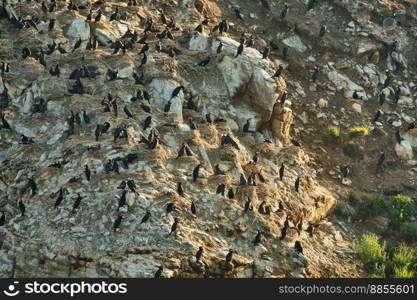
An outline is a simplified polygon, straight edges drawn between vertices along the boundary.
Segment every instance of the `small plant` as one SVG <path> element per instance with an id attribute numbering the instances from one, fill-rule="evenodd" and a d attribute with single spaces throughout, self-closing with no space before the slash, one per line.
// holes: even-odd
<path id="1" fill-rule="evenodd" d="M 351 139 L 355 138 L 362 137 L 369 135 L 369 128 L 365 126 L 360 127 L 360 126 L 356 127 L 353 127 L 348 129 L 348 134 Z"/>
<path id="2" fill-rule="evenodd" d="M 413 271 L 412 271 L 405 267 L 399 267 L 401 268 L 395 267 L 394 268 L 394 272 L 392 277 L 395 278 L 413 278 Z"/>
<path id="3" fill-rule="evenodd" d="M 329 135 L 331 139 L 335 140 L 339 138 L 340 136 L 340 128 L 336 126 L 329 126 L 328 129 L 328 135 Z"/>
<path id="4" fill-rule="evenodd" d="M 363 208 L 363 213 L 364 211 L 365 216 L 369 216 L 374 217 L 380 215 L 383 211 L 385 207 L 384 199 L 382 195 L 374 195 L 373 197 L 366 202 Z"/>
<path id="5" fill-rule="evenodd" d="M 381 265 L 384 265 L 387 259 L 387 255 L 385 249 L 386 249 L 386 245 L 385 241 L 380 244 L 379 237 L 373 234 L 367 234 L 363 235 L 360 241 L 353 244 L 354 249 L 358 254 L 362 261 L 370 267 L 372 271 L 376 271 L 381 268 Z"/>
<path id="6" fill-rule="evenodd" d="M 391 199 L 392 210 L 391 211 L 393 217 L 393 221 L 394 225 L 398 226 L 400 225 L 409 219 L 412 214 L 414 210 L 414 205 L 413 201 L 410 197 L 403 195 L 399 194 Z"/>
<path id="7" fill-rule="evenodd" d="M 344 150 L 344 154 L 350 157 L 355 157 L 359 152 L 359 145 L 352 141 L 349 141 L 345 146 L 343 152 Z"/>
<path id="8" fill-rule="evenodd" d="M 417 223 L 403 223 L 401 227 L 401 231 L 402 235 L 406 241 L 411 242 L 417 242 Z"/>
<path id="9" fill-rule="evenodd" d="M 407 268 L 413 264 L 414 257 L 415 253 L 414 249 L 404 244 L 401 244 L 396 248 L 393 256 L 392 261 L 395 267 L 400 268 L 407 267 Z"/>

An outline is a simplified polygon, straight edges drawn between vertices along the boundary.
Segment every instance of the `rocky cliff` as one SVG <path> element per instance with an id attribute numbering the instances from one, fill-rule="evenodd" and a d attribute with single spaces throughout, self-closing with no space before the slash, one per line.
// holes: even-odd
<path id="1" fill-rule="evenodd" d="M 409 55 L 415 45 L 415 29 L 401 24 L 414 6 L 414 14 L 407 25 L 415 21 L 415 4 L 405 1 L 341 1 L 335 4 L 331 1 L 293 1 L 287 16 L 281 13 L 283 3 L 271 2 L 268 10 L 264 1 L 138 1 L 44 1 L 3 1 L 0 23 L 1 100 L 0 161 L 0 211 L 5 211 L 4 225 L 0 227 L 0 274 L 4 277 L 152 277 L 161 265 L 163 277 L 279 277 L 360 276 L 363 271 L 352 252 L 351 242 L 355 235 L 350 225 L 329 216 L 337 202 L 343 202 L 352 189 L 365 189 L 364 184 L 376 185 L 387 180 L 383 174 L 363 182 L 361 177 L 376 158 L 374 152 L 390 142 L 386 131 L 413 122 L 415 115 L 415 56 Z M 330 124 L 349 126 L 368 122 L 374 115 L 375 99 L 381 93 L 386 94 L 381 120 L 370 125 L 377 148 L 364 145 L 362 161 L 347 158 L 354 175 L 345 186 L 340 182 L 339 165 L 346 163 L 320 135 L 321 128 Z M 412 188 L 415 177 L 413 154 L 416 137 L 412 129 L 400 133 L 403 141 L 391 144 L 387 162 L 403 159 L 405 167 L 393 171 Z M 396 11 L 396 17 L 378 20 L 381 11 Z M 401 43 L 392 51 L 392 34 Z M 302 245 L 303 253 L 295 249 L 296 240 Z M 394 106 L 389 96 L 399 93 Z M 195 256 L 201 246 L 203 251 L 200 259 Z M 384 86 L 388 75 L 394 83 Z M 392 86 L 401 86 L 397 93 Z"/>

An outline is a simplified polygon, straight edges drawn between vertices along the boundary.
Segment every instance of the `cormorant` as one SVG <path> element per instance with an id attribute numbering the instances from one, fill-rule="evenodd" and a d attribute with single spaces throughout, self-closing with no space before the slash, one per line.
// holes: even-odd
<path id="1" fill-rule="evenodd" d="M 100 125 L 98 123 L 95 130 L 95 135 L 96 141 L 98 141 L 100 134 L 101 136 L 102 129 Z"/>
<path id="2" fill-rule="evenodd" d="M 31 193 L 33 197 L 36 193 L 37 189 L 37 185 L 33 178 L 29 178 L 28 184 L 31 189 Z"/>
<path id="3" fill-rule="evenodd" d="M 81 38 L 79 38 L 79 39 L 74 45 L 72 52 L 73 52 L 78 48 L 80 47 L 82 42 Z"/>
<path id="4" fill-rule="evenodd" d="M 243 132 L 247 133 L 251 131 L 249 131 L 250 125 L 250 119 L 248 119 L 246 123 L 243 127 Z"/>
<path id="5" fill-rule="evenodd" d="M 85 173 L 87 181 L 90 181 L 91 173 L 89 168 L 88 165 L 85 165 Z"/>
<path id="6" fill-rule="evenodd" d="M 118 7 L 116 7 L 115 12 L 111 15 L 109 20 L 110 22 L 114 20 L 118 20 L 117 19 L 119 16 Z"/>
<path id="7" fill-rule="evenodd" d="M 283 11 L 282 9 L 281 14 L 281 18 L 285 18 L 287 16 L 289 8 L 286 2 L 284 5 Z"/>
<path id="8" fill-rule="evenodd" d="M 204 252 L 203 247 L 200 246 L 198 251 L 197 252 L 195 256 L 196 260 L 196 263 L 199 263 L 201 258 L 202 258 L 203 252 Z"/>
<path id="9" fill-rule="evenodd" d="M 77 209 L 79 208 L 82 198 L 80 194 L 78 193 L 76 194 L 78 195 L 73 205 L 73 209 L 72 212 L 73 212 Z"/>
<path id="10" fill-rule="evenodd" d="M 199 175 L 199 171 L 201 167 L 201 164 L 200 164 L 196 166 L 193 171 L 193 181 L 196 181 L 197 180 Z"/>
<path id="11" fill-rule="evenodd" d="M 171 213 L 175 208 L 175 204 L 171 202 L 172 203 L 168 203 L 166 207 L 166 211 L 167 213 Z"/>
<path id="12" fill-rule="evenodd" d="M 249 197 L 248 199 L 245 203 L 244 212 L 247 212 L 253 209 L 252 206 L 251 201 L 252 201 Z"/>
<path id="13" fill-rule="evenodd" d="M 101 13 L 101 8 L 100 10 L 99 8 L 98 13 L 95 18 L 95 23 L 99 22 L 101 18 L 102 14 Z"/>
<path id="14" fill-rule="evenodd" d="M 268 57 L 270 53 L 270 49 L 269 47 L 265 47 L 262 54 L 262 58 L 264 59 L 268 58 Z"/>
<path id="15" fill-rule="evenodd" d="M 237 49 L 237 53 L 235 57 L 237 57 L 243 53 L 244 47 L 243 43 L 240 43 L 240 44 Z"/>
<path id="16" fill-rule="evenodd" d="M 295 189 L 298 194 L 299 191 L 300 181 L 300 177 L 299 176 L 295 182 Z"/>
<path id="17" fill-rule="evenodd" d="M 21 214 L 22 217 L 26 215 L 25 214 L 26 208 L 24 203 L 20 200 L 19 203 L 18 203 Z"/>
<path id="18" fill-rule="evenodd" d="M 287 227 L 284 226 L 281 230 L 281 235 L 280 239 L 282 240 L 285 239 L 287 231 Z"/>
<path id="19" fill-rule="evenodd" d="M 320 29 L 319 34 L 319 38 L 322 38 L 326 33 L 327 29 L 326 25 L 323 25 Z"/>
<path id="20" fill-rule="evenodd" d="M 144 126 L 143 130 L 145 130 L 150 127 L 152 121 L 152 117 L 150 116 L 149 116 L 145 119 L 144 124 Z"/>
<path id="21" fill-rule="evenodd" d="M 225 184 L 220 184 L 217 188 L 216 190 L 216 194 L 222 194 L 220 195 L 224 196 L 225 190 L 225 186 L 226 188 Z"/>
<path id="22" fill-rule="evenodd" d="M 171 230 L 169 234 L 170 235 L 176 231 L 178 226 L 179 220 L 177 217 L 175 217 L 174 222 L 171 227 Z"/>
<path id="23" fill-rule="evenodd" d="M 308 232 L 310 237 L 313 237 L 313 233 L 314 229 L 313 224 L 312 226 L 311 222 L 309 222 L 309 226 L 308 226 L 306 231 Z"/>
<path id="24" fill-rule="evenodd" d="M 257 235 L 255 237 L 253 242 L 254 246 L 257 246 L 260 242 L 261 244 L 262 235 L 260 230 L 257 230 Z"/>
<path id="25" fill-rule="evenodd" d="M 233 257 L 234 250 L 230 249 L 229 250 L 229 251 L 225 258 L 225 263 L 227 264 L 231 262 Z"/>
<path id="26" fill-rule="evenodd" d="M 155 271 L 154 278 L 160 278 L 162 274 L 163 268 L 163 266 L 160 266 L 156 272 Z"/>
<path id="27" fill-rule="evenodd" d="M 300 253 L 303 254 L 303 249 L 301 244 L 300 241 L 295 241 L 294 247 L 296 252 L 296 253 Z"/>
<path id="28" fill-rule="evenodd" d="M 230 188 L 227 195 L 229 199 L 234 199 L 234 193 L 233 188 Z"/>
<path id="29" fill-rule="evenodd" d="M 5 214 L 3 211 L 2 214 L 0 218 L 0 226 L 4 226 L 5 222 Z"/>
<path id="30" fill-rule="evenodd" d="M 182 187 L 182 183 L 180 181 L 177 186 L 177 191 L 178 195 L 182 196 L 180 197 L 185 197 L 185 194 Z"/>
<path id="31" fill-rule="evenodd" d="M 280 168 L 279 171 L 280 180 L 282 181 L 284 176 L 285 168 L 284 163 L 282 163 Z"/>
<path id="32" fill-rule="evenodd" d="M 196 206 L 193 200 L 191 203 L 191 210 L 192 214 L 196 215 Z"/>
<path id="33" fill-rule="evenodd" d="M 150 219 L 151 215 L 150 211 L 148 209 L 145 215 L 144 215 L 141 221 L 141 225 L 143 223 L 145 223 Z"/>
<path id="34" fill-rule="evenodd" d="M 378 109 L 372 121 L 371 122 L 372 124 L 376 123 L 379 119 L 382 113 L 381 114 L 381 110 Z"/>
<path id="35" fill-rule="evenodd" d="M 385 154 L 383 151 L 379 158 L 377 164 L 377 174 L 382 168 L 383 164 L 385 160 Z"/>
<path id="36" fill-rule="evenodd" d="M 184 89 L 184 86 L 181 85 L 181 86 L 176 87 L 173 91 L 171 95 L 170 101 L 171 100 L 176 97 L 177 97 L 181 90 L 182 89 Z"/>
<path id="37" fill-rule="evenodd" d="M 133 114 L 131 113 L 127 107 L 128 106 L 124 106 L 124 111 L 128 118 L 133 118 Z"/>
<path id="38" fill-rule="evenodd" d="M 120 214 L 114 222 L 113 225 L 114 232 L 116 232 L 117 228 L 119 228 L 121 224 L 122 220 L 122 216 Z"/>
<path id="39" fill-rule="evenodd" d="M 274 72 L 273 78 L 278 78 L 282 75 L 283 69 L 284 69 L 282 65 L 279 65 L 279 67 L 275 73 Z"/>

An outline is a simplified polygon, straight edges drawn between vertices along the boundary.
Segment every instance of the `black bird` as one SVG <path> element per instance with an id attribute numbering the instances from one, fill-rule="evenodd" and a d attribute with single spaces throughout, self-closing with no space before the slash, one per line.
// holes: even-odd
<path id="1" fill-rule="evenodd" d="M 87 181 L 90 181 L 91 175 L 90 169 L 89 169 L 88 165 L 85 165 L 85 173 Z"/>
<path id="2" fill-rule="evenodd" d="M 200 24 L 195 28 L 194 27 L 194 31 L 201 33 L 203 33 L 203 26 L 204 25 Z"/>
<path id="3" fill-rule="evenodd" d="M 178 226 L 179 220 L 177 217 L 175 217 L 174 222 L 171 227 L 171 230 L 169 234 L 170 235 L 176 231 Z"/>
<path id="4" fill-rule="evenodd" d="M 257 235 L 255 237 L 253 242 L 254 246 L 256 246 L 260 243 L 261 243 L 262 238 L 262 234 L 260 230 L 257 230 Z"/>
<path id="5" fill-rule="evenodd" d="M 385 102 L 386 98 L 386 96 L 384 92 L 381 92 L 379 96 L 379 105 L 381 105 Z"/>
<path id="6" fill-rule="evenodd" d="M 30 187 L 32 196 L 34 196 L 36 193 L 37 189 L 37 185 L 33 178 L 30 178 L 28 182 L 28 186 Z"/>
<path id="7" fill-rule="evenodd" d="M 314 70 L 312 77 L 312 81 L 315 82 L 318 80 L 319 76 L 319 68 L 317 67 L 315 67 Z"/>
<path id="8" fill-rule="evenodd" d="M 240 185 L 242 186 L 247 185 L 247 180 L 246 180 L 244 175 L 242 174 L 241 173 L 240 180 Z"/>
<path id="9" fill-rule="evenodd" d="M 234 250 L 230 249 L 229 250 L 229 251 L 225 258 L 225 263 L 227 264 L 231 262 L 233 257 Z"/>
<path id="10" fill-rule="evenodd" d="M 151 212 L 150 214 L 149 209 L 143 217 L 141 221 L 141 225 L 142 223 L 146 223 L 150 218 L 151 216 Z"/>
<path id="11" fill-rule="evenodd" d="M 406 128 L 405 131 L 408 131 L 412 129 L 416 128 L 416 124 L 414 120 L 413 122 L 409 123 Z"/>
<path id="12" fill-rule="evenodd" d="M 48 27 L 49 31 L 52 31 L 54 28 L 55 23 L 55 19 L 51 19 L 49 22 Z"/>
<path id="13" fill-rule="evenodd" d="M 25 216 L 26 207 L 25 207 L 24 203 L 20 200 L 18 204 L 19 205 L 19 209 L 21 213 L 22 218 L 24 216 Z"/>
<path id="14" fill-rule="evenodd" d="M 51 67 L 50 71 L 49 71 L 52 76 L 56 76 L 59 77 L 60 75 L 60 70 L 58 65 L 57 65 L 53 68 Z"/>
<path id="15" fill-rule="evenodd" d="M 398 129 L 395 133 L 395 137 L 398 144 L 402 144 L 400 143 L 404 140 L 403 139 L 400 134 L 400 132 Z"/>
<path id="16" fill-rule="evenodd" d="M 234 140 L 228 133 L 227 135 L 222 137 L 221 144 L 222 146 L 228 144 L 232 145 L 232 146 L 238 150 L 240 150 L 240 149 L 238 145 Z"/>
<path id="17" fill-rule="evenodd" d="M 145 130 L 150 127 L 152 121 L 152 117 L 150 116 L 149 116 L 145 119 L 144 124 L 144 126 L 143 130 Z"/>
<path id="18" fill-rule="evenodd" d="M 166 207 L 166 211 L 167 213 L 171 213 L 175 208 L 175 204 L 171 202 L 172 203 L 168 203 Z"/>
<path id="19" fill-rule="evenodd" d="M 73 205 L 73 208 L 72 212 L 76 211 L 75 210 L 79 208 L 82 198 L 80 194 L 78 192 L 77 196 L 78 195 Z"/>
<path id="20" fill-rule="evenodd" d="M 191 210 L 192 214 L 196 215 L 196 206 L 193 200 L 191 203 Z"/>
<path id="21" fill-rule="evenodd" d="M 156 272 L 155 271 L 154 278 L 160 278 L 162 274 L 163 268 L 163 266 L 160 266 Z"/>
<path id="22" fill-rule="evenodd" d="M 182 187 L 182 183 L 180 181 L 177 186 L 177 191 L 178 195 L 182 196 L 180 197 L 185 197 L 185 194 Z"/>
<path id="23" fill-rule="evenodd" d="M 350 168 L 349 167 L 345 165 L 346 166 L 341 166 L 341 169 L 340 167 L 343 177 L 346 178 L 347 178 L 350 172 Z"/>
<path id="24" fill-rule="evenodd" d="M 287 96 L 287 92 L 284 91 L 282 94 L 280 101 L 280 106 L 283 108 L 284 107 Z"/>
<path id="25" fill-rule="evenodd" d="M 326 25 L 323 25 L 320 29 L 319 34 L 319 38 L 322 38 L 326 33 L 327 29 Z"/>
<path id="26" fill-rule="evenodd" d="M 278 78 L 282 75 L 283 71 L 283 66 L 281 65 L 279 65 L 279 67 L 272 77 L 274 78 Z"/>
<path id="27" fill-rule="evenodd" d="M 146 64 L 147 62 L 148 57 L 147 57 L 146 53 L 143 53 L 143 58 L 142 58 L 140 66 L 142 66 Z"/>
<path id="28" fill-rule="evenodd" d="M 353 99 L 360 99 L 360 98 L 356 90 L 355 90 L 352 96 Z"/>
<path id="29" fill-rule="evenodd" d="M 239 47 L 237 49 L 237 53 L 235 57 L 237 57 L 243 53 L 244 47 L 243 43 L 240 43 Z"/>
<path id="30" fill-rule="evenodd" d="M 279 50 L 279 46 L 272 40 L 269 40 L 269 45 L 272 51 L 276 51 Z"/>
<path id="31" fill-rule="evenodd" d="M 262 54 L 262 58 L 264 59 L 268 58 L 268 57 L 270 53 L 270 49 L 269 47 L 265 47 Z"/>
<path id="32" fill-rule="evenodd" d="M 55 208 L 56 208 L 62 203 L 63 197 L 63 190 L 62 187 L 59 191 L 58 196 L 55 202 Z"/>
<path id="33" fill-rule="evenodd" d="M 201 61 L 196 65 L 200 66 L 205 67 L 210 61 L 211 60 L 210 56 L 205 59 Z"/>
<path id="34" fill-rule="evenodd" d="M 230 188 L 227 195 L 229 199 L 234 199 L 234 193 L 233 188 Z"/>
<path id="35" fill-rule="evenodd" d="M 401 95 L 401 87 L 397 87 L 396 92 L 395 90 L 394 101 L 395 104 L 398 103 L 399 100 Z"/>
<path id="36" fill-rule="evenodd" d="M 87 21 L 91 21 L 92 17 L 92 14 L 93 12 L 91 8 L 89 11 L 89 13 L 86 18 Z"/>
<path id="37" fill-rule="evenodd" d="M 98 13 L 95 18 L 95 23 L 99 22 L 102 16 L 101 9 L 100 10 L 99 8 Z"/>
<path id="38" fill-rule="evenodd" d="M 118 70 L 114 71 L 113 71 L 109 69 L 108 70 L 106 76 L 108 81 L 113 81 L 117 79 L 118 74 Z"/>
<path id="39" fill-rule="evenodd" d="M 282 181 L 284 176 L 285 168 L 284 164 L 282 163 L 280 168 L 279 171 L 280 180 Z"/>
<path id="40" fill-rule="evenodd" d="M 213 119 L 211 114 L 209 113 L 205 115 L 207 123 L 212 124 L 213 124 Z"/>
<path id="41" fill-rule="evenodd" d="M 289 51 L 288 47 L 284 47 L 282 53 L 283 59 L 287 59 Z"/>
<path id="42" fill-rule="evenodd" d="M 285 2 L 283 10 L 281 12 L 281 18 L 285 18 L 287 16 L 289 7 L 288 6 Z"/>
<path id="43" fill-rule="evenodd" d="M 23 48 L 22 53 L 22 57 L 24 60 L 27 56 L 28 57 L 32 56 L 31 50 L 29 48 L 25 47 L 26 48 Z"/>
<path id="44" fill-rule="evenodd" d="M 296 253 L 300 253 L 303 254 L 303 249 L 301 244 L 300 241 L 295 241 L 294 247 L 296 252 Z"/>
<path id="45" fill-rule="evenodd" d="M 203 247 L 200 246 L 198 251 L 197 252 L 195 256 L 196 260 L 196 263 L 199 263 L 201 259 L 204 252 Z M 4 216 L 4 213 L 3 214 Z"/>
<path id="46" fill-rule="evenodd" d="M 95 133 L 96 141 L 98 141 L 100 134 L 101 136 L 102 130 L 102 129 L 100 125 L 98 124 L 95 130 Z"/>
<path id="47" fill-rule="evenodd" d="M 200 164 L 196 166 L 193 171 L 193 181 L 196 181 L 197 180 L 199 175 L 199 171 L 201 167 L 201 164 Z"/>
<path id="48" fill-rule="evenodd" d="M 376 123 L 379 119 L 382 113 L 381 114 L 381 110 L 377 110 L 377 111 L 372 121 L 371 122 L 372 124 Z"/>
<path id="49" fill-rule="evenodd" d="M 248 119 L 246 123 L 243 127 L 243 132 L 247 133 L 251 131 L 249 131 L 250 125 L 250 119 Z"/>
<path id="50" fill-rule="evenodd" d="M 125 190 L 123 190 L 122 194 L 119 199 L 118 204 L 118 209 L 120 209 L 120 208 L 125 206 L 126 204 L 126 197 L 127 191 Z"/>
<path id="51" fill-rule="evenodd" d="M 73 52 L 80 47 L 82 42 L 81 38 L 79 38 L 79 39 L 74 45 L 72 52 Z"/>
<path id="52" fill-rule="evenodd" d="M 297 225 L 297 229 L 298 235 L 300 235 L 302 230 L 303 224 L 303 219 L 301 219 L 299 223 Z"/>
<path id="53" fill-rule="evenodd" d="M 110 22 L 114 20 L 117 20 L 119 16 L 118 8 L 116 6 L 115 12 L 111 15 L 109 20 Z"/>
<path id="54" fill-rule="evenodd" d="M 58 43 L 58 47 L 57 48 L 60 53 L 63 54 L 67 53 L 67 52 L 63 47 L 62 49 L 61 43 Z"/>
<path id="55" fill-rule="evenodd" d="M 216 190 L 216 194 L 222 194 L 220 195 L 224 196 L 225 190 L 225 186 L 226 188 L 225 184 L 220 184 L 217 188 Z"/>
<path id="56" fill-rule="evenodd" d="M 391 82 L 391 78 L 392 78 L 390 74 L 387 72 L 387 76 L 384 82 L 383 88 L 387 88 L 390 84 Z"/>
<path id="57" fill-rule="evenodd" d="M 143 84 L 144 82 L 144 75 L 142 71 L 141 77 L 140 75 L 139 77 L 137 73 L 133 73 L 133 77 L 135 81 L 135 84 Z"/>
<path id="58" fill-rule="evenodd" d="M 307 11 L 312 10 L 315 6 L 317 4 L 317 0 L 309 0 L 307 3 Z"/>
<path id="59" fill-rule="evenodd" d="M 245 203 L 244 210 L 244 212 L 248 212 L 248 211 L 252 210 L 252 205 L 251 203 L 252 201 L 249 197 L 248 199 Z"/>
<path id="60" fill-rule="evenodd" d="M 124 106 L 124 111 L 128 118 L 133 118 L 133 114 L 131 113 L 127 107 L 128 106 Z"/>
<path id="61" fill-rule="evenodd" d="M 284 226 L 281 230 L 281 235 L 280 239 L 282 240 L 285 239 L 287 231 L 287 227 Z"/>
<path id="62" fill-rule="evenodd" d="M 223 49 L 223 45 L 222 42 L 220 42 L 217 48 L 216 53 L 219 54 L 221 53 Z"/>
<path id="63" fill-rule="evenodd" d="M 309 222 L 309 226 L 308 226 L 306 231 L 308 232 L 310 237 L 313 237 L 314 228 L 312 224 L 310 223 L 312 222 Z"/>
<path id="64" fill-rule="evenodd" d="M 132 192 L 137 193 L 137 188 L 135 183 L 134 180 L 129 180 L 128 179 L 127 184 L 129 188 Z"/>
<path id="65" fill-rule="evenodd" d="M 264 8 L 268 10 L 270 10 L 271 7 L 269 2 L 267 1 L 269 0 L 261 0 L 261 3 Z"/>
<path id="66" fill-rule="evenodd" d="M 87 114 L 85 110 L 83 110 L 82 113 L 83 118 L 85 123 L 88 124 L 90 123 L 90 118 Z"/>
<path id="67" fill-rule="evenodd" d="M 184 89 L 184 86 L 181 85 L 181 86 L 176 87 L 173 91 L 171 95 L 170 101 L 171 100 L 176 97 L 177 97 L 181 90 Z"/>
<path id="68" fill-rule="evenodd" d="M 116 232 L 117 228 L 119 228 L 121 224 L 122 220 L 122 216 L 120 214 L 114 222 L 113 225 L 114 232 Z"/>
<path id="69" fill-rule="evenodd" d="M 295 189 L 298 194 L 299 191 L 300 181 L 300 177 L 299 176 L 295 182 Z"/>
<path id="70" fill-rule="evenodd" d="M 2 123 L 2 127 L 1 125 L 0 129 L 1 127 L 5 129 L 10 129 L 10 125 L 9 124 L 5 118 L 5 117 L 4 113 L 1 113 L 0 118 Z"/>
<path id="71" fill-rule="evenodd" d="M 279 211 L 283 211 L 284 209 L 284 207 L 282 201 L 279 201 L 278 210 Z"/>
<path id="72" fill-rule="evenodd" d="M 382 171 L 383 164 L 385 160 L 385 154 L 383 151 L 379 158 L 377 164 L 377 174 L 381 169 Z"/>
<path id="73" fill-rule="evenodd" d="M 171 105 L 172 103 L 170 99 L 165 105 L 164 108 L 164 112 L 167 113 L 170 111 Z"/>
<path id="74" fill-rule="evenodd" d="M 0 218 L 0 226 L 4 226 L 5 222 L 5 214 L 3 211 L 2 214 Z"/>

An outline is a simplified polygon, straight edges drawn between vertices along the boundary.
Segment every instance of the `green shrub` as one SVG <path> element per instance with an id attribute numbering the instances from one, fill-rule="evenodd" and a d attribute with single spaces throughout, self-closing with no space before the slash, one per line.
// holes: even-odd
<path id="1" fill-rule="evenodd" d="M 328 129 L 328 134 L 330 137 L 330 138 L 335 140 L 339 138 L 340 136 L 340 128 L 336 126 L 329 126 Z"/>
<path id="2" fill-rule="evenodd" d="M 361 127 L 359 126 L 355 127 L 353 127 L 348 129 L 348 134 L 350 138 L 364 137 L 365 136 L 369 135 L 369 128 L 364 126 Z"/>
<path id="3" fill-rule="evenodd" d="M 355 142 L 351 141 L 349 141 L 345 146 L 343 152 L 344 150 L 344 154 L 350 157 L 352 157 L 356 156 L 359 152 L 359 147 Z"/>
<path id="4" fill-rule="evenodd" d="M 392 276 L 394 278 L 413 278 L 414 274 L 414 272 L 410 270 L 406 267 L 398 267 L 400 268 L 394 267 L 394 272 Z"/>
<path id="5" fill-rule="evenodd" d="M 406 241 L 411 242 L 417 242 L 417 223 L 403 223 L 401 227 L 401 231 L 402 235 Z"/>
<path id="6" fill-rule="evenodd" d="M 385 206 L 384 199 L 382 195 L 376 195 L 367 201 L 363 207 L 363 211 L 365 215 L 365 216 L 369 216 L 374 217 L 380 215 L 384 210 Z"/>
<path id="7" fill-rule="evenodd" d="M 385 241 L 380 244 L 379 237 L 373 234 L 367 234 L 363 235 L 360 241 L 353 244 L 355 250 L 363 262 L 374 271 L 378 270 L 378 268 L 381 268 L 381 265 L 384 265 L 387 259 L 387 255 L 385 250 L 386 246 Z"/>
<path id="8" fill-rule="evenodd" d="M 403 223 L 408 220 L 413 213 L 414 209 L 414 205 L 413 201 L 410 197 L 403 195 L 399 194 L 391 199 L 391 203 L 392 209 L 391 211 L 393 218 L 394 225 L 400 225 Z"/>

